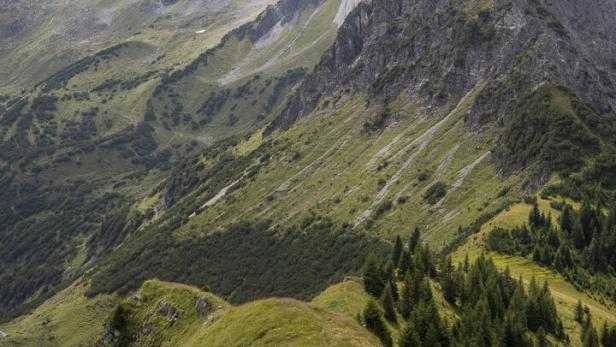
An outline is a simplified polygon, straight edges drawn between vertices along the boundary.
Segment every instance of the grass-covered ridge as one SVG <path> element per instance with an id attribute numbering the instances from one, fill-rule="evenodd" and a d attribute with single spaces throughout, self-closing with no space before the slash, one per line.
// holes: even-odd
<path id="1" fill-rule="evenodd" d="M 146 281 L 136 294 L 118 305 L 109 317 L 104 334 L 99 342 L 106 346 L 123 346 L 129 344 L 133 346 L 157 345 L 163 346 L 265 346 L 378 346 L 377 339 L 351 317 L 331 311 L 317 305 L 290 299 L 269 299 L 257 301 L 234 307 L 212 294 L 193 287 L 155 280 Z"/>

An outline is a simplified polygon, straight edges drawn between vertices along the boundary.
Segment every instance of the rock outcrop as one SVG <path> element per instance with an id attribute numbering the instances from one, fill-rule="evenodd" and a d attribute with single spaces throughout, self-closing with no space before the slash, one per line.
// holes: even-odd
<path id="1" fill-rule="evenodd" d="M 542 0 L 484 1 L 441 0 L 435 1 L 377 0 L 370 3 L 362 3 L 348 16 L 334 43 L 318 65 L 291 97 L 285 109 L 267 130 L 266 135 L 277 129 L 287 129 L 297 120 L 308 115 L 322 103 L 327 106 L 344 96 L 367 93 L 369 102 L 386 103 L 404 92 L 415 98 L 427 109 L 455 104 L 476 85 L 483 84 L 485 88 L 466 120 L 467 127 L 477 129 L 489 124 L 508 124 L 511 104 L 543 83 L 563 86 L 579 97 L 590 102 L 599 114 L 607 114 L 616 110 L 616 20 L 610 15 L 616 11 L 614 2 L 608 0 L 547 2 Z M 503 168 L 504 173 L 512 168 Z"/>

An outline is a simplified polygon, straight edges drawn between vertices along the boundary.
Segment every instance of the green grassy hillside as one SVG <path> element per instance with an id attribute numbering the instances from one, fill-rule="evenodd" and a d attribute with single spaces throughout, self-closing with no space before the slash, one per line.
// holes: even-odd
<path id="1" fill-rule="evenodd" d="M 37 23 L 5 39 L 15 46 L 0 57 L 9 66 L 14 54 L 46 54 L 53 56 L 68 47 L 58 44 L 47 50 L 46 35 L 81 35 L 80 30 L 95 30 L 82 22 L 92 14 L 103 14 L 118 25 L 105 24 L 88 42 L 70 46 L 77 57 L 62 59 L 64 65 L 42 64 L 50 71 L 31 71 L 41 79 L 31 82 L 27 74 L 15 74 L 33 87 L 23 92 L 10 91 L 0 101 L 0 183 L 4 195 L 12 197 L 0 209 L 4 223 L 0 230 L 3 258 L 8 270 L 4 272 L 0 316 L 10 315 L 10 311 L 28 301 L 19 311 L 29 310 L 71 283 L 87 268 L 95 265 L 99 255 L 107 253 L 140 227 L 155 218 L 172 203 L 156 190 L 171 174 L 171 166 L 207 148 L 211 154 L 240 142 L 242 138 L 267 124 L 284 103 L 287 95 L 303 78 L 334 39 L 337 27 L 333 22 L 340 1 L 282 4 L 260 12 L 270 1 L 248 2 L 241 1 L 205 2 L 182 0 L 160 8 L 147 1 L 97 2 L 82 4 L 65 14 L 60 10 L 71 5 L 58 0 L 41 5 Z M 26 2 L 14 2 L 17 18 L 28 11 Z M 53 256 L 36 250 L 35 244 L 45 244 L 52 249 Z M 20 275 L 26 268 L 38 270 L 38 276 L 30 277 Z M 72 18 L 80 10 L 86 18 Z M 66 199 L 67 191 L 80 192 Z M 20 82 L 13 80 L 10 85 L 17 88 Z"/>
<path id="2" fill-rule="evenodd" d="M 351 317 L 330 311 L 318 305 L 287 299 L 276 298 L 257 301 L 235 307 L 229 305 L 219 298 L 209 293 L 187 286 L 155 280 L 146 282 L 135 295 L 119 304 L 111 315 L 106 332 L 101 341 L 105 345 L 109 345 L 131 343 L 135 346 L 147 345 L 174 346 L 329 346 L 378 346 L 377 340 Z M 116 328 L 120 335 L 112 333 Z"/>
<path id="3" fill-rule="evenodd" d="M 87 345 L 98 338 L 101 334 L 102 324 L 115 307 L 119 300 L 117 296 L 107 295 L 102 295 L 87 299 L 84 294 L 88 284 L 79 281 L 69 287 L 61 291 L 38 307 L 31 313 L 18 318 L 8 323 L 0 325 L 0 330 L 7 334 L 6 338 L 0 340 L 0 345 L 5 346 L 75 347 Z"/>
<path id="4" fill-rule="evenodd" d="M 255 18 L 271 1 L 206 1 L 180 0 L 169 6 L 146 1 L 121 0 L 117 1 L 98 0 L 85 3 L 77 3 L 61 0 L 46 0 L 38 3 L 34 6 L 26 1 L 14 1 L 0 12 L 0 40 L 7 49 L 0 51 L 0 75 L 3 81 L 11 82 L 2 85 L 0 93 L 17 91 L 21 87 L 29 89 L 49 75 L 86 56 L 113 45 L 128 41 L 136 41 L 152 44 L 157 50 L 147 55 L 148 63 L 152 62 L 155 68 L 181 65 L 193 59 L 203 50 L 216 44 L 225 33 Z M 144 71 L 145 65 L 138 69 Z"/>

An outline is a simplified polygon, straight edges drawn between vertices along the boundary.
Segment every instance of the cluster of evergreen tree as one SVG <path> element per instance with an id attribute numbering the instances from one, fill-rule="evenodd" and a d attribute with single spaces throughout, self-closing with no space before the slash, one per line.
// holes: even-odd
<path id="1" fill-rule="evenodd" d="M 392 346 L 392 339 L 387 322 L 401 327 L 399 342 L 400 347 L 429 346 L 534 346 L 535 339 L 540 346 L 550 346 L 547 334 L 564 341 L 566 337 L 547 284 L 539 285 L 533 278 L 527 290 L 520 279 L 516 280 L 510 276 L 508 269 L 500 273 L 492 260 L 482 255 L 471 264 L 467 258 L 464 263 L 454 266 L 450 258 L 446 258 L 437 270 L 433 254 L 427 246 L 420 243 L 419 231 L 415 229 L 406 247 L 398 236 L 389 260 L 383 261 L 373 254 L 368 255 L 363 274 L 365 289 L 374 298 L 367 304 L 362 318 L 367 328 L 380 338 L 385 346 Z M 441 317 L 432 292 L 432 286 L 439 283 L 444 296 L 458 316 L 450 327 Z M 382 310 L 377 302 L 381 302 Z"/>
<path id="2" fill-rule="evenodd" d="M 531 256 L 537 262 L 545 266 L 555 269 L 561 273 L 569 280 L 580 287 L 603 293 L 616 302 L 616 279 L 608 274 L 616 274 L 616 253 L 612 251 L 616 246 L 616 208 L 612 209 L 606 216 L 600 208 L 595 208 L 585 201 L 577 212 L 570 205 L 562 203 L 552 203 L 553 207 L 560 208 L 562 212 L 557 224 L 552 222 L 552 217 L 541 212 L 535 202 L 528 219 L 528 224 L 511 230 L 496 228 L 489 234 L 487 241 L 488 246 L 491 250 L 506 254 L 525 256 Z"/>
<path id="3" fill-rule="evenodd" d="M 574 312 L 574 318 L 581 326 L 581 333 L 580 337 L 583 347 L 616 347 L 616 328 L 612 327 L 608 327 L 607 322 L 604 322 L 601 336 L 600 338 L 597 330 L 593 325 L 591 313 L 588 307 L 583 305 L 579 300 Z"/>
<path id="4" fill-rule="evenodd" d="M 399 343 L 400 346 L 451 346 L 450 334 L 439 314 L 433 298 L 430 282 L 430 278 L 435 278 L 436 274 L 433 254 L 429 247 L 421 244 L 419 230 L 415 229 L 405 247 L 399 236 L 397 238 L 390 259 L 384 263 L 372 253 L 368 255 L 363 274 L 365 290 L 382 304 L 383 312 L 374 300 L 370 301 L 364 311 L 363 319 L 366 327 L 377 335 L 385 346 L 392 346 L 391 334 L 386 325 L 385 320 L 393 324 L 405 324 Z M 402 282 L 400 289 L 398 282 Z"/>

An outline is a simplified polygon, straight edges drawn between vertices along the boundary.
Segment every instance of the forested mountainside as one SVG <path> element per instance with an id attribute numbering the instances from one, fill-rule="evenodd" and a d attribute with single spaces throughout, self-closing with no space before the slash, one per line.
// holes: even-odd
<path id="1" fill-rule="evenodd" d="M 107 254 L 166 206 L 147 197 L 160 184 L 171 175 L 175 164 L 196 153 L 224 148 L 266 123 L 285 100 L 286 93 L 299 82 L 334 38 L 337 26 L 334 21 L 339 2 L 284 1 L 257 14 L 263 7 L 243 3 L 213 4 L 182 1 L 155 6 L 149 2 L 90 4 L 94 8 L 112 6 L 125 15 L 123 7 L 131 8 L 139 19 L 131 24 L 147 33 L 127 38 L 115 32 L 125 27 L 110 26 L 91 39 L 112 35 L 113 43 L 97 52 L 82 51 L 81 57 L 48 74 L 37 74 L 40 78 L 25 91 L 15 91 L 2 98 L 1 138 L 2 232 L 2 289 L 1 304 L 5 313 L 27 301 L 35 305 L 71 281 L 78 277 L 102 255 Z M 37 25 L 5 39 L 17 47 L 6 54 L 37 54 L 39 47 L 20 35 L 33 35 Z M 17 2 L 2 7 L 6 16 L 28 13 L 29 2 Z M 41 21 L 54 21 L 53 11 L 62 9 L 60 4 L 40 4 Z M 186 55 L 188 61 L 169 63 L 166 55 Z M 233 21 L 245 21 L 255 19 L 235 28 L 226 27 Z M 74 31 L 90 28 L 87 23 L 74 23 Z M 58 13 L 69 17 L 62 23 L 69 25 L 74 11 Z M 172 45 L 162 39 L 170 34 L 177 35 Z M 98 46 L 82 43 L 89 51 Z M 26 16 L 23 21 L 36 19 Z"/>
<path id="2" fill-rule="evenodd" d="M 263 2 L 186 2 L 104 1 L 89 3 L 83 13 L 119 13 L 95 28 L 81 17 L 67 18 L 59 28 L 52 20 L 66 4 L 58 1 L 37 5 L 24 2 L 1 4 L 2 39 L 15 48 L 0 51 L 5 67 L 36 65 L 18 55 L 60 60 L 43 71 L 8 68 L 0 109 L 1 160 L 0 305 L 7 344 L 79 345 L 89 342 L 113 346 L 162 345 L 320 345 L 479 346 L 614 345 L 616 263 L 611 251 L 616 245 L 616 26 L 614 1 L 472 0 L 327 0 Z M 73 38 L 79 44 L 54 43 L 52 32 Z M 88 27 L 89 43 L 77 38 Z M 37 42 L 38 29 L 50 37 Z M 325 335 L 313 338 L 315 324 Z M 23 16 L 33 6 L 38 16 Z M 43 324 L 43 331 L 32 330 L 32 324 Z M 284 318 L 296 311 L 297 321 Z M 245 320 L 258 313 L 263 319 Z"/>

